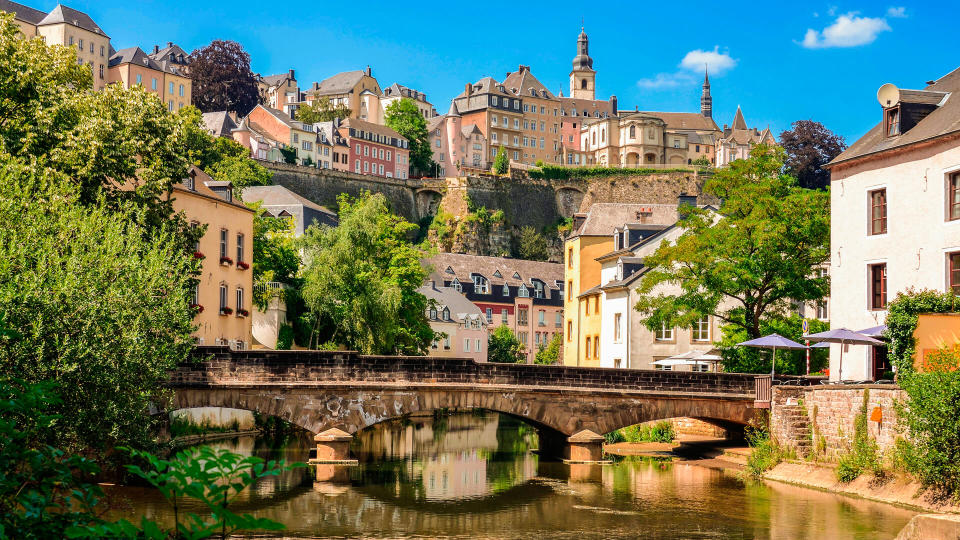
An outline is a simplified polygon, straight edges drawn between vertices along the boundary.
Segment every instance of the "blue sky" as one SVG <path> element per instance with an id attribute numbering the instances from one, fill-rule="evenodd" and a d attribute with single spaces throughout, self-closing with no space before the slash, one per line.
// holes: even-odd
<path id="1" fill-rule="evenodd" d="M 88 12 L 110 36 L 116 49 L 139 44 L 145 50 L 172 40 L 189 51 L 216 38 L 239 40 L 251 55 L 253 71 L 267 75 L 295 68 L 302 87 L 338 72 L 371 66 L 382 87 L 397 82 L 425 91 L 441 114 L 466 83 L 488 75 L 499 79 L 522 63 L 531 66 L 534 74 L 554 92 L 568 87 L 568 76 L 583 16 L 597 75 L 598 97 L 618 96 L 621 108 L 669 111 L 698 111 L 703 60 L 710 61 L 714 116 L 718 124 L 730 123 L 739 103 L 750 126 L 771 127 L 777 135 L 794 120 L 811 118 L 820 121 L 852 142 L 881 119 L 875 91 L 887 81 L 906 88 L 922 88 L 927 80 L 938 78 L 960 65 L 960 46 L 950 25 L 960 19 L 960 3 L 790 3 L 768 2 L 761 5 L 704 3 L 604 3 L 585 9 L 583 3 L 553 2 L 548 8 L 498 3 L 496 8 L 474 3 L 435 2 L 366 3 L 351 9 L 326 9 L 324 5 L 269 3 L 247 0 L 197 2 L 188 8 L 171 12 L 169 2 L 148 1 L 75 0 L 66 5 Z M 25 1 L 33 7 L 49 10 L 56 4 L 53 0 Z"/>

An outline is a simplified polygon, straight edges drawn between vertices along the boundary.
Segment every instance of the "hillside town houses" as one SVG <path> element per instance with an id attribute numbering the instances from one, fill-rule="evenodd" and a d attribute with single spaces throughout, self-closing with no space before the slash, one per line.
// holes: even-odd
<path id="1" fill-rule="evenodd" d="M 425 123 L 434 168 L 425 175 L 438 178 L 488 174 L 499 153 L 520 169 L 539 165 L 668 169 L 697 164 L 723 167 L 748 156 L 753 146 L 778 144 L 769 127 L 750 126 L 740 105 L 730 124 L 716 124 L 709 66 L 705 66 L 697 111 L 691 95 L 691 111 L 651 111 L 638 105 L 622 108 L 616 94 L 601 100 L 602 60 L 595 64 L 584 28 L 576 39 L 567 88 L 552 92 L 526 63 L 497 77 L 488 73 L 466 83 L 441 114 L 423 91 L 395 82 L 383 87 L 370 67 L 337 73 L 313 83 L 298 80 L 294 68 L 275 75 L 255 75 L 260 102 L 243 117 L 232 111 L 204 112 L 203 121 L 211 135 L 231 139 L 248 148 L 253 160 L 402 180 L 411 178 L 410 141 L 386 125 L 387 108 L 400 100 L 412 100 Z M 487 335 L 499 326 L 508 326 L 524 347 L 527 363 L 556 336 L 562 336 L 562 365 L 628 369 L 718 369 L 715 362 L 668 363 L 663 361 L 681 355 L 709 357 L 722 333 L 720 320 L 708 316 L 687 328 L 648 329 L 635 308 L 646 267 L 643 261 L 663 242 L 673 242 L 683 231 L 678 222 L 689 205 L 717 213 L 720 202 L 682 193 L 674 203 L 587 202 L 572 217 L 572 230 L 564 240 L 561 264 L 442 252 L 425 261 L 433 271 L 420 291 L 432 301 L 426 316 L 440 336 L 426 354 L 487 360 Z M 832 277 L 830 297 L 792 308 L 801 316 L 855 329 L 883 326 L 888 302 L 899 292 L 916 287 L 960 292 L 960 112 L 960 68 L 915 90 L 887 84 L 880 87 L 876 126 L 828 164 L 831 176 L 831 257 L 821 272 Z M 195 225 L 207 224 L 207 233 L 196 247 L 196 256 L 203 259 L 203 275 L 194 294 L 200 343 L 239 347 L 273 346 L 280 318 L 267 330 L 252 331 L 252 212 L 233 197 L 233 187 L 195 168 L 173 189 L 175 204 Z M 94 92 L 113 84 L 146 89 L 173 113 L 192 104 L 191 54 L 172 41 L 161 45 L 115 44 L 90 15 L 60 4 L 47 13 L 9 0 L 0 0 L 0 11 L 12 13 L 23 36 L 76 49 L 78 61 L 92 70 Z M 243 196 L 262 203 L 271 217 L 293 217 L 298 236 L 312 223 L 336 226 L 336 214 L 283 186 L 247 188 Z M 877 380 L 892 369 L 883 347 L 845 347 L 841 366 L 839 345 L 831 346 L 830 378 L 837 380 Z M 309 124 L 298 119 L 298 108 L 319 100 L 350 109 L 347 117 Z"/>

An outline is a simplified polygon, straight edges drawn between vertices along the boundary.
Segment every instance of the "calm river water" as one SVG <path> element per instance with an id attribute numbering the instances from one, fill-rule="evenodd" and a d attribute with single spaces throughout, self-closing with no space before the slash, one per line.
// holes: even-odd
<path id="1" fill-rule="evenodd" d="M 534 429 L 508 416 L 477 412 L 383 423 L 360 433 L 353 450 L 361 465 L 347 469 L 336 481 L 316 482 L 312 470 L 298 469 L 261 483 L 241 495 L 233 509 L 284 522 L 288 528 L 283 536 L 300 538 L 502 538 L 801 539 L 893 539 L 914 513 L 908 510 L 785 485 L 742 482 L 736 475 L 687 462 L 653 458 L 630 458 L 605 466 L 570 465 L 541 461 L 533 451 L 538 443 Z M 251 437 L 213 443 L 240 453 L 305 462 L 312 443 L 307 436 L 288 439 L 283 445 Z M 158 493 L 146 488 L 125 487 L 114 490 L 129 505 L 122 513 L 130 519 L 144 515 L 169 522 L 172 513 Z"/>

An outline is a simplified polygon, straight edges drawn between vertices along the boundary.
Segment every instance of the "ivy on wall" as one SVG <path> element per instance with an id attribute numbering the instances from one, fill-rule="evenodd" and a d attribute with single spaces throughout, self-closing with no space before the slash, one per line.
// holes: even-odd
<path id="1" fill-rule="evenodd" d="M 915 347 L 914 332 L 916 328 L 919 314 L 926 313 L 947 313 L 956 312 L 960 306 L 957 296 L 950 292 L 945 293 L 933 290 L 926 289 L 918 291 L 912 288 L 898 294 L 895 299 L 888 304 L 886 321 L 887 332 L 890 342 L 888 349 L 888 356 L 898 373 L 902 374 L 913 370 Z"/>

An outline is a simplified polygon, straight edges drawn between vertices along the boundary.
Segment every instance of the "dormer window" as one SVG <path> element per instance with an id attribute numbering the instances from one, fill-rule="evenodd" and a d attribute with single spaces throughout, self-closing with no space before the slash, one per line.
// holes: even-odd
<path id="1" fill-rule="evenodd" d="M 518 297 L 523 298 L 528 298 L 529 296 L 529 292 L 527 288 L 524 284 L 523 284 L 522 283 L 518 290 Z"/>
<path id="2" fill-rule="evenodd" d="M 502 278 L 502 276 L 498 269 L 494 271 L 493 276 L 498 278 Z"/>
<path id="3" fill-rule="evenodd" d="M 623 273 L 623 265 L 622 261 L 618 261 L 617 270 L 617 280 L 621 280 L 624 278 Z"/>
<path id="4" fill-rule="evenodd" d="M 508 297 L 510 293 L 509 290 L 509 286 L 506 284 L 504 284 L 502 290 L 502 295 L 506 297 L 507 295 Z"/>
<path id="5" fill-rule="evenodd" d="M 535 297 L 538 298 L 543 298 L 544 296 L 544 288 L 543 283 L 542 283 L 538 281 L 534 281 L 533 283 L 535 291 Z"/>
<path id="6" fill-rule="evenodd" d="M 489 281 L 483 276 L 478 274 L 474 274 L 473 277 L 474 288 L 474 292 L 480 294 L 489 294 L 490 290 L 489 285 Z"/>
<path id="7" fill-rule="evenodd" d="M 892 137 L 900 135 L 900 111 L 899 106 L 886 110 L 885 114 L 886 130 L 886 137 Z"/>
<path id="8" fill-rule="evenodd" d="M 444 321 L 447 321 L 451 320 L 449 307 L 448 309 L 446 306 L 443 310 L 442 315 Z"/>
<path id="9" fill-rule="evenodd" d="M 455 274 L 455 271 L 451 268 L 453 267 L 448 266 L 445 271 L 446 273 L 451 274 Z"/>
<path id="10" fill-rule="evenodd" d="M 458 292 L 462 292 L 462 286 L 458 279 L 455 278 L 451 284 L 451 288 L 455 289 Z"/>
<path id="11" fill-rule="evenodd" d="M 438 311 L 435 307 L 431 307 L 430 311 L 429 312 L 429 316 L 430 320 L 436 320 L 438 315 Z"/>
<path id="12" fill-rule="evenodd" d="M 513 275 L 513 279 L 521 280 L 521 277 L 518 272 L 515 272 Z"/>

